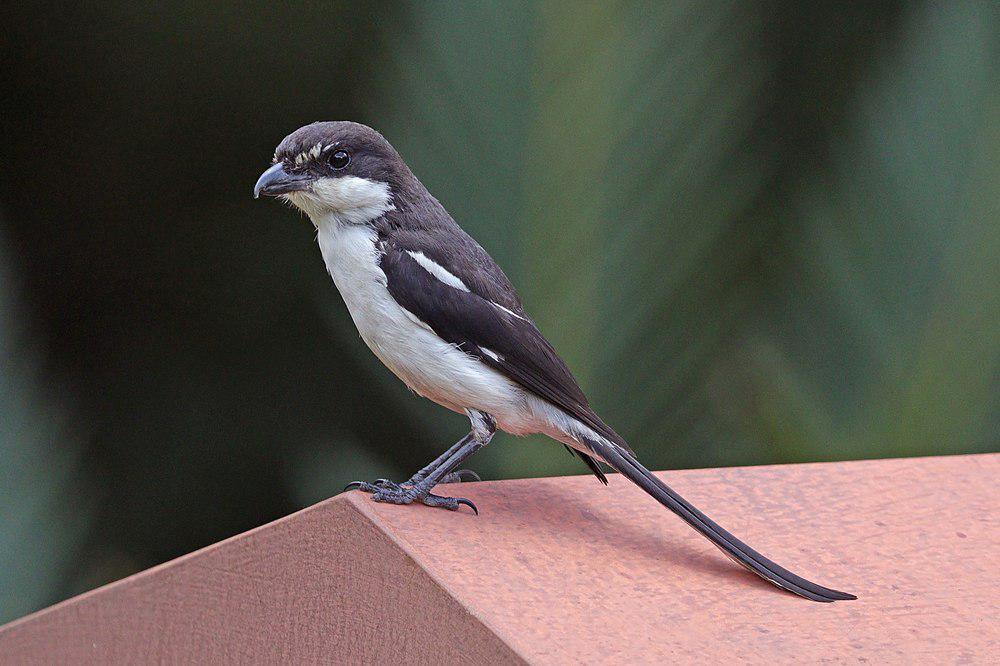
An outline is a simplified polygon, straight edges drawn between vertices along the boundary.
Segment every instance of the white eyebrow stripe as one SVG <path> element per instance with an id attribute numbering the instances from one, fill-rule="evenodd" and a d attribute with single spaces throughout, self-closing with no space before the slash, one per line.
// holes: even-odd
<path id="1" fill-rule="evenodd" d="M 512 316 L 522 320 L 526 321 L 528 320 L 524 317 L 503 306 L 496 303 L 490 301 L 491 305 L 503 311 Z"/>
<path id="2" fill-rule="evenodd" d="M 296 165 L 300 165 L 312 159 L 317 159 L 324 149 L 322 143 L 317 143 L 307 151 L 304 151 L 295 156 L 294 161 Z"/>
<path id="3" fill-rule="evenodd" d="M 408 250 L 406 252 L 423 268 L 433 276 L 443 283 L 462 291 L 468 292 L 470 291 L 463 281 L 443 267 L 430 259 L 421 252 Z"/>
<path id="4" fill-rule="evenodd" d="M 479 350 L 484 354 L 491 358 L 496 362 L 502 362 L 504 359 L 504 357 L 489 349 L 481 346 L 479 346 Z"/>

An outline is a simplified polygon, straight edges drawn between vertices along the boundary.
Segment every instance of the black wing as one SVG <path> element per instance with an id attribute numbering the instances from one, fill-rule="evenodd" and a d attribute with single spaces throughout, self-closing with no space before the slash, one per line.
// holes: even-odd
<path id="1" fill-rule="evenodd" d="M 518 294 L 503 271 L 483 248 L 440 209 L 444 218 L 435 228 L 397 229 L 384 237 L 391 238 L 391 245 L 398 249 L 420 252 L 461 279 L 471 291 L 486 300 L 504 307 L 524 316 L 522 305 Z M 411 217 L 407 221 L 411 226 L 415 220 Z"/>
<path id="2" fill-rule="evenodd" d="M 429 326 L 437 335 L 508 377 L 526 389 L 560 408 L 609 440 L 630 451 L 625 441 L 596 415 L 569 369 L 529 318 L 518 312 L 503 308 L 472 290 L 467 291 L 445 284 L 418 264 L 406 249 L 393 240 L 386 239 L 382 245 L 381 267 L 387 277 L 387 289 L 397 302 Z M 466 278 L 458 267 L 440 264 L 471 289 L 477 282 Z M 585 460 L 593 472 L 597 462 Z M 515 293 L 507 302 L 517 302 Z"/>

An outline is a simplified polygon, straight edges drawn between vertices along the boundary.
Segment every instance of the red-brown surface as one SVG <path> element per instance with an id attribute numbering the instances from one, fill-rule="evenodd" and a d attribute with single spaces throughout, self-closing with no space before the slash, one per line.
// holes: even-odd
<path id="1" fill-rule="evenodd" d="M 709 543 L 616 474 L 607 489 L 589 477 L 493 482 L 449 487 L 479 504 L 482 515 L 376 504 L 359 492 L 339 496 L 276 522 L 56 606 L 0 629 L 0 656 L 12 663 L 64 661 L 369 662 L 391 658 L 444 663 L 705 662 L 738 659 L 754 662 L 996 663 L 1000 657 L 997 581 L 1000 568 L 1000 454 L 900 460 L 669 472 L 661 476 L 707 513 L 762 552 L 807 578 L 859 595 L 858 601 L 819 605 L 778 590 L 730 562 Z"/>

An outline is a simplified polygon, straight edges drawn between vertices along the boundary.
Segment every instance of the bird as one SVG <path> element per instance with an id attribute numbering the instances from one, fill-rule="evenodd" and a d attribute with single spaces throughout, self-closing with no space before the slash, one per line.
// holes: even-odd
<path id="1" fill-rule="evenodd" d="M 597 415 L 568 367 L 529 316 L 510 280 L 482 246 L 460 227 L 380 133 L 365 125 L 346 120 L 307 124 L 287 136 L 277 146 L 270 165 L 254 185 L 253 196 L 277 197 L 304 213 L 314 225 L 322 258 L 364 342 L 385 366 L 417 394 L 469 418 L 470 432 L 407 481 L 354 482 L 347 487 L 368 492 L 375 501 L 397 504 L 421 503 L 451 510 L 466 506 L 478 515 L 478 508 L 466 498 L 439 496 L 431 492 L 436 484 L 479 479 L 471 470 L 458 469 L 467 458 L 488 444 L 498 429 L 516 435 L 541 433 L 568 447 L 605 486 L 608 482 L 602 463 L 626 477 L 716 545 L 729 558 L 778 587 L 817 602 L 856 599 L 854 595 L 824 587 L 792 573 L 749 547 L 696 508 L 643 466 L 627 442 Z"/>

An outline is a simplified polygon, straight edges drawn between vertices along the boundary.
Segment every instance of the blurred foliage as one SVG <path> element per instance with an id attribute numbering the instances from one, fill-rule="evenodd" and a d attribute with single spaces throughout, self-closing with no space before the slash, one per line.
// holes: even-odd
<path id="1" fill-rule="evenodd" d="M 62 7 L 26 2 L 5 8 L 0 232 L 9 249 L 0 258 L 0 461 L 6 477 L 0 490 L 0 621 L 211 542 L 335 493 L 352 478 L 405 477 L 463 433 L 464 420 L 413 396 L 365 349 L 323 268 L 310 225 L 279 205 L 251 201 L 249 191 L 282 135 L 311 120 L 352 118 L 380 128 L 444 205 L 505 267 L 541 326 L 572 367 L 597 408 L 653 468 L 997 451 L 1000 344 L 1000 92 L 998 9 L 994 3 L 599 3 L 429 3 L 260 5 L 183 3 L 171 7 L 123 2 Z M 584 472 L 559 446 L 500 437 L 473 461 L 485 478 Z"/>
<path id="2" fill-rule="evenodd" d="M 89 525 L 92 505 L 80 471 L 79 446 L 81 435 L 73 418 L 41 371 L 38 356 L 23 325 L 14 315 L 23 310 L 17 301 L 14 282 L 7 268 L 10 262 L 5 244 L 0 243 L 0 467 L 4 472 L 4 481 L 0 488 L 0 588 L 3 592 L 3 619 L 30 612 L 51 600 L 52 592 L 65 584 L 65 578 L 74 568 L 71 559 Z"/>

